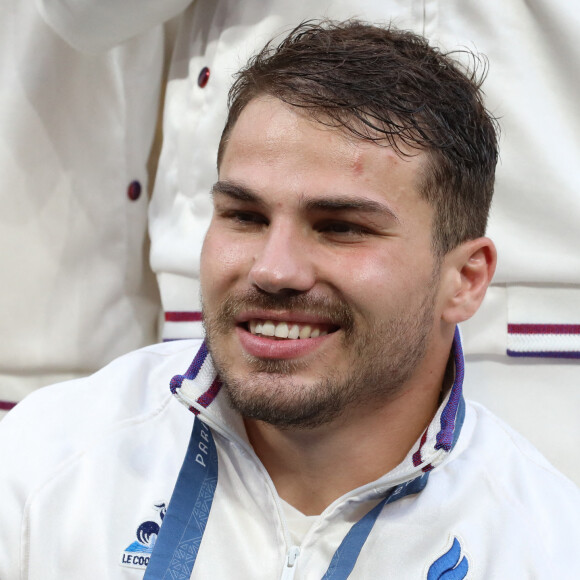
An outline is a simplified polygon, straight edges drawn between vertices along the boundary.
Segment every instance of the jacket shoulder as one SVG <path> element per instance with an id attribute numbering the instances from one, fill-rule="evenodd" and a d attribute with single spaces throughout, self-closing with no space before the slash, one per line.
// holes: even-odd
<path id="1" fill-rule="evenodd" d="M 201 343 L 199 340 L 186 340 L 150 346 L 121 356 L 91 376 L 41 388 L 24 399 L 0 422 L 0 460 L 5 474 L 23 464 L 34 465 L 33 473 L 38 473 L 41 466 L 47 469 L 90 444 L 91 439 L 99 438 L 128 424 L 148 421 L 163 411 L 172 401 L 169 385 L 171 377 L 186 370 Z M 173 405 L 181 411 L 180 405 Z"/>
<path id="2" fill-rule="evenodd" d="M 74 542 L 82 544 L 86 527 L 81 523 L 102 518 L 114 522 L 121 510 L 118 496 L 138 510 L 152 501 L 147 492 L 161 489 L 170 490 L 182 459 L 193 417 L 170 393 L 169 384 L 173 375 L 185 372 L 201 341 L 179 341 L 145 348 L 120 357 L 90 377 L 50 386 L 38 390 L 16 406 L 0 423 L 0 496 L 3 500 L 2 524 L 0 528 L 0 578 L 18 578 L 29 565 L 38 566 L 38 559 L 30 559 L 29 544 L 34 546 L 42 561 L 59 550 L 45 534 L 47 527 L 57 520 L 66 528 L 75 530 Z M 107 501 L 100 506 L 91 500 L 106 495 Z M 99 577 L 112 577 L 105 572 Z"/>
<path id="3" fill-rule="evenodd" d="M 500 514 L 505 525 L 512 519 L 522 538 L 527 538 L 528 545 L 537 545 L 539 553 L 534 554 L 538 559 L 543 552 L 543 558 L 557 569 L 559 563 L 568 562 L 580 541 L 580 524 L 577 517 L 580 512 L 580 488 L 561 473 L 524 437 L 480 404 L 471 402 L 467 405 L 469 421 L 473 426 L 467 447 L 458 458 L 458 464 L 451 467 L 462 475 L 464 492 L 481 505 L 486 503 L 490 513 Z"/>

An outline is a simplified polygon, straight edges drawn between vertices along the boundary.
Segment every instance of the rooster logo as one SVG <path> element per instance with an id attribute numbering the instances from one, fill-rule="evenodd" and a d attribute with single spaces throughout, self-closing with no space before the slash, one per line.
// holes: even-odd
<path id="1" fill-rule="evenodd" d="M 121 561 L 121 565 L 134 568 L 146 568 L 157 539 L 161 525 L 165 516 L 167 509 L 165 501 L 154 505 L 154 509 L 159 513 L 159 523 L 151 520 L 145 521 L 138 526 L 136 533 L 136 540 L 124 550 Z"/>
<path id="2" fill-rule="evenodd" d="M 152 550 L 160 530 L 160 524 L 153 521 L 144 521 L 138 528 L 136 534 L 138 543 L 146 547 L 150 546 Z M 154 506 L 159 513 L 159 516 L 162 523 L 167 509 L 165 503 L 161 503 Z"/>

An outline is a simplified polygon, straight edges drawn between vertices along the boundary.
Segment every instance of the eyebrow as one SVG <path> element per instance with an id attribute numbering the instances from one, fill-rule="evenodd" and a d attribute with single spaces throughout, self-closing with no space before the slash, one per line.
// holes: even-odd
<path id="1" fill-rule="evenodd" d="M 364 197 L 348 196 L 339 196 L 334 198 L 312 199 L 307 199 L 302 204 L 306 210 L 316 211 L 316 210 L 340 212 L 345 211 L 355 211 L 360 213 L 375 214 L 375 215 L 386 214 L 397 221 L 399 221 L 398 217 L 387 205 Z"/>
<path id="2" fill-rule="evenodd" d="M 334 197 L 314 198 L 305 198 L 303 195 L 300 204 L 301 208 L 307 211 L 320 211 L 335 212 L 354 211 L 362 213 L 378 215 L 387 215 L 398 222 L 400 221 L 398 217 L 392 209 L 386 204 L 371 200 L 367 198 L 347 195 L 343 196 L 338 195 Z M 244 186 L 228 181 L 218 181 L 213 186 L 211 191 L 212 195 L 221 194 L 239 201 L 257 204 L 262 206 L 266 205 L 262 198 L 255 192 Z"/>
<path id="3" fill-rule="evenodd" d="M 212 186 L 211 195 L 221 194 L 236 200 L 264 205 L 263 200 L 255 193 L 245 187 L 230 181 L 218 181 Z"/>

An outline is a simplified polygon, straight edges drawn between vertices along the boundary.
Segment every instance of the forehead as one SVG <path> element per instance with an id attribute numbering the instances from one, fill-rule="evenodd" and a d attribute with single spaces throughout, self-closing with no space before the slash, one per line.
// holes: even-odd
<path id="1" fill-rule="evenodd" d="M 327 126 L 308 117 L 300 111 L 272 97 L 258 97 L 250 102 L 241 113 L 228 138 L 220 167 L 220 180 L 234 181 L 258 190 L 281 191 L 286 195 L 294 191 L 301 196 L 333 194 L 365 196 L 385 198 L 395 206 L 402 203 L 424 203 L 419 191 L 426 160 L 425 153 L 415 151 L 403 158 L 389 146 L 359 139 L 345 130 Z"/>

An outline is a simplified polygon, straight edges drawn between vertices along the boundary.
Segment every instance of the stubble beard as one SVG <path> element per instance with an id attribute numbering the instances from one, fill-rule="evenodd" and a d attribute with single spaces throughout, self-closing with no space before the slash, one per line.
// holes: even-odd
<path id="1" fill-rule="evenodd" d="M 390 319 L 361 328 L 349 306 L 340 300 L 303 295 L 281 296 L 262 293 L 258 290 L 251 290 L 241 295 L 230 296 L 215 313 L 204 310 L 204 323 L 208 348 L 232 407 L 245 418 L 262 421 L 283 429 L 311 429 L 334 421 L 349 409 L 382 405 L 393 399 L 401 392 L 425 354 L 432 325 L 437 279 L 433 281 L 418 307 L 395 313 Z M 302 384 L 295 375 L 306 365 L 290 360 L 265 360 L 246 355 L 246 363 L 252 370 L 242 378 L 229 363 L 219 345 L 220 339 L 233 332 L 235 314 L 247 308 L 288 309 L 325 315 L 340 327 L 342 349 L 350 359 L 347 374 L 325 364 L 320 355 L 311 362 L 322 368 L 318 379 L 310 384 Z"/>

